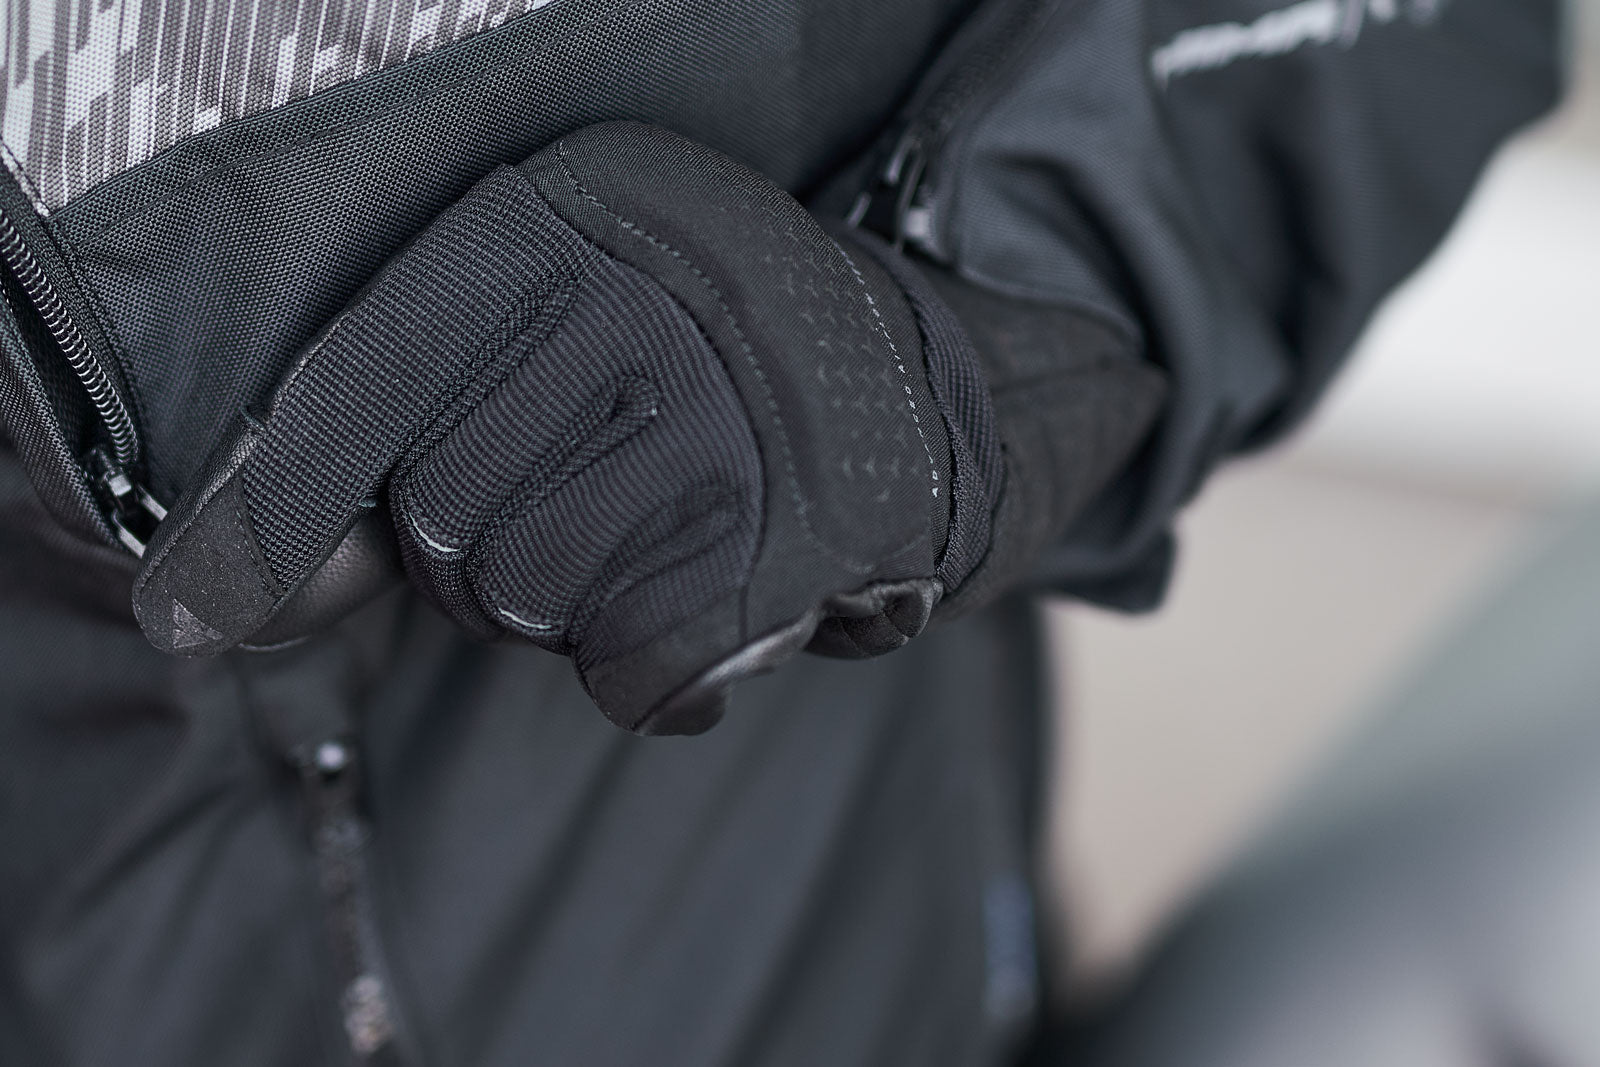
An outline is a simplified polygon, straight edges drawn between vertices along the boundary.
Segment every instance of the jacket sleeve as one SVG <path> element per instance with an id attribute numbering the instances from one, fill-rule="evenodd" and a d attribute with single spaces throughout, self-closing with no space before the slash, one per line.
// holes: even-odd
<path id="1" fill-rule="evenodd" d="M 1058 0 L 1018 14 L 1020 44 L 944 136 L 913 201 L 918 218 L 909 241 L 974 288 L 1030 304 L 1075 309 L 1126 334 L 1167 380 L 1164 406 L 1150 436 L 1045 554 L 1044 577 L 1062 591 L 1133 610 L 1159 600 L 1171 564 L 1171 517 L 1222 457 L 1269 442 L 1311 407 L 1384 295 L 1416 267 L 1444 235 L 1497 143 L 1554 102 L 1561 12 L 1551 0 Z"/>

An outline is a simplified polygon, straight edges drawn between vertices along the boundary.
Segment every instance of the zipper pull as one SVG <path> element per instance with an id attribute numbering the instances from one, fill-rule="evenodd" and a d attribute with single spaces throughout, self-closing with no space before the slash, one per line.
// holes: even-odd
<path id="1" fill-rule="evenodd" d="M 167 516 L 167 510 L 141 485 L 132 479 L 126 472 L 102 447 L 97 446 L 88 454 L 88 465 L 98 486 L 109 500 L 108 518 L 120 541 L 137 557 L 143 557 L 147 545 L 157 526 Z"/>
<path id="2" fill-rule="evenodd" d="M 924 248 L 931 244 L 932 230 L 931 209 L 916 202 L 927 170 L 928 156 L 919 128 L 911 125 L 903 134 L 870 188 L 860 193 L 846 220 L 852 228 L 864 227 L 889 239 L 897 251 L 902 251 L 908 241 Z"/>

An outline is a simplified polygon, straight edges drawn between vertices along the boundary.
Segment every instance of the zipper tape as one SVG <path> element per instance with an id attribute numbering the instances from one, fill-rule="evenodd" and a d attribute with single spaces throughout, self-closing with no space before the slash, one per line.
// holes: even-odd
<path id="1" fill-rule="evenodd" d="M 115 381 L 98 359 L 10 212 L 15 209 L 0 205 L 0 260 L 12 275 L 82 387 L 100 421 L 109 447 L 97 443 L 78 463 L 87 481 L 98 489 L 107 522 L 119 542 L 137 557 L 141 557 L 156 527 L 168 512 L 132 474 L 142 457 L 136 424 Z"/>
<path id="2" fill-rule="evenodd" d="M 888 239 L 898 251 L 909 244 L 941 260 L 929 180 L 959 122 L 1008 68 L 1013 57 L 1030 43 L 1033 30 L 1054 5 L 1054 0 L 988 0 L 950 46 L 906 108 L 884 163 L 875 169 L 869 186 L 859 193 L 845 221 L 852 227 L 866 227 Z"/>
<path id="3" fill-rule="evenodd" d="M 24 291 L 77 378 L 83 385 L 108 434 L 117 463 L 125 468 L 138 460 L 138 440 L 132 419 L 114 383 L 95 359 L 87 342 L 68 314 L 59 296 L 9 215 L 0 209 L 0 257 Z"/>

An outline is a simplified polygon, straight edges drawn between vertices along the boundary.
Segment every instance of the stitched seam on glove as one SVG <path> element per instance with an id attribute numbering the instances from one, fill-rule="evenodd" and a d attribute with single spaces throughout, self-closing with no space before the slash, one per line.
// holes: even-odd
<path id="1" fill-rule="evenodd" d="M 910 374 L 885 324 L 863 276 L 850 254 L 836 243 L 842 256 L 862 289 L 876 330 L 888 346 L 898 371 L 903 379 L 910 379 Z M 903 381 L 901 384 L 905 394 L 904 409 L 912 419 L 929 465 L 930 479 L 933 484 L 933 494 L 936 498 L 940 490 L 938 469 L 920 419 L 916 411 L 910 385 Z"/>
<path id="2" fill-rule="evenodd" d="M 801 489 L 792 451 L 776 399 L 768 379 L 730 308 L 725 296 L 708 277 L 683 253 L 641 226 L 628 220 L 584 186 L 573 170 L 563 142 L 557 142 L 555 153 L 574 191 L 606 213 L 628 232 L 636 234 L 649 243 L 684 264 L 707 289 L 718 303 L 730 327 L 738 338 L 745 356 L 763 391 L 770 417 L 776 431 L 797 520 L 807 539 L 823 554 L 851 572 L 865 576 L 875 569 L 877 565 L 842 557 L 827 545 L 814 531 L 807 516 L 808 509 L 813 506 L 805 497 Z M 897 551 L 903 551 L 916 543 L 915 537 Z"/>
<path id="3" fill-rule="evenodd" d="M 588 426 L 584 420 L 589 411 L 581 411 L 562 433 L 569 447 L 545 455 L 500 504 L 477 541 L 469 564 L 470 574 L 469 585 L 480 587 L 479 601 L 492 616 L 511 615 L 503 604 L 518 599 L 495 578 L 482 578 L 483 557 L 491 550 L 496 534 L 511 527 L 513 517 L 539 507 L 566 484 L 619 449 L 647 426 L 654 415 L 654 400 L 651 413 L 643 417 L 624 411 L 619 418 L 601 417 Z M 609 382 L 610 396 L 603 391 L 590 398 L 589 409 L 595 408 L 597 401 L 604 399 L 610 415 L 618 412 L 626 401 L 625 390 L 630 379 L 648 384 L 652 398 L 656 395 L 653 382 L 635 373 L 620 375 Z M 525 619 L 514 620 L 541 632 L 561 631 L 575 642 L 576 615 L 559 622 L 544 616 L 537 625 Z M 587 591 L 573 599 L 579 606 L 590 599 Z M 598 434 L 603 445 L 595 445 Z"/>
<path id="4" fill-rule="evenodd" d="M 501 385 L 531 358 L 559 327 L 573 302 L 575 286 L 565 285 L 553 300 L 537 289 L 527 291 L 513 304 L 497 325 L 497 329 L 529 310 L 535 312 L 528 328 L 512 336 L 487 363 L 500 359 L 500 364 L 493 374 L 473 376 L 460 386 L 440 414 L 418 436 L 402 462 L 397 465 L 391 484 L 400 486 L 401 510 L 434 549 L 450 555 L 468 548 L 483 534 L 483 529 L 476 530 L 466 542 L 449 548 L 442 547 L 438 538 L 430 535 L 424 524 L 433 527 L 434 534 L 439 534 L 438 521 L 411 505 L 406 474 L 427 450 L 446 438 L 472 416 L 476 404 L 459 404 L 462 395 L 475 387 L 481 387 L 482 395 L 486 396 Z M 499 358 L 514 347 L 522 350 L 516 358 L 505 360 Z M 492 346 L 495 334 L 481 346 L 486 351 Z M 543 314 L 553 308 L 554 314 Z"/>
<path id="5" fill-rule="evenodd" d="M 283 588 L 271 571 L 270 566 L 254 535 L 246 513 L 247 502 L 243 493 L 239 491 L 234 511 L 234 519 L 238 527 L 241 538 L 247 546 L 251 566 L 261 584 L 262 591 L 275 600 L 281 600 L 283 596 Z"/>

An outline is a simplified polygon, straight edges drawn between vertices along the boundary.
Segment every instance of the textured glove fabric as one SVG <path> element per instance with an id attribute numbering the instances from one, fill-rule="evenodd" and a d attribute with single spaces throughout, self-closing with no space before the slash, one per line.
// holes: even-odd
<path id="1" fill-rule="evenodd" d="M 896 648 L 923 628 L 935 604 L 973 572 L 986 555 L 1003 472 L 990 397 L 965 334 L 931 290 L 897 277 L 896 254 L 864 237 L 828 234 L 788 194 L 731 160 L 656 127 L 616 122 L 579 130 L 518 167 L 495 171 L 422 234 L 308 348 L 262 411 L 248 412 L 152 541 L 135 590 L 135 613 L 156 646 L 189 654 L 215 653 L 261 635 L 350 535 L 387 516 L 408 576 L 451 616 L 484 637 L 510 633 L 571 657 L 588 692 L 618 725 L 645 732 L 694 732 L 715 722 L 726 685 L 805 648 L 864 656 Z"/>

